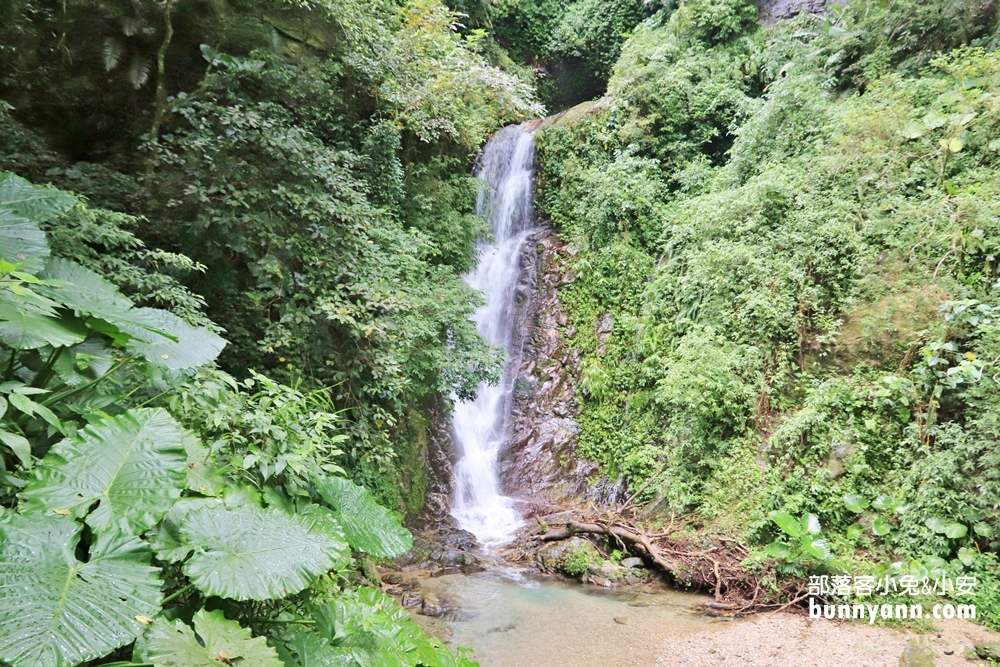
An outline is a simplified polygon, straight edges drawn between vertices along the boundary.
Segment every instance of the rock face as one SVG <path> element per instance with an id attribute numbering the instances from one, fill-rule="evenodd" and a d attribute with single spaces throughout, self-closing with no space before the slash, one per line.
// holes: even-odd
<path id="1" fill-rule="evenodd" d="M 529 238 L 521 253 L 521 280 L 518 284 L 514 349 L 511 361 L 517 370 L 512 399 L 512 413 L 508 428 L 508 444 L 500 458 L 502 486 L 505 492 L 519 502 L 519 510 L 528 517 L 587 499 L 598 501 L 612 500 L 616 490 L 611 485 L 587 480 L 597 472 L 597 464 L 577 458 L 574 388 L 580 373 L 580 352 L 571 345 L 574 331 L 561 307 L 557 289 L 575 279 L 564 263 L 576 251 L 563 243 L 548 229 L 541 229 Z"/>
<path id="2" fill-rule="evenodd" d="M 789 19 L 803 12 L 820 14 L 825 13 L 827 4 L 826 0 L 763 0 L 759 3 L 761 21 L 766 25 L 772 25 L 781 20 Z"/>

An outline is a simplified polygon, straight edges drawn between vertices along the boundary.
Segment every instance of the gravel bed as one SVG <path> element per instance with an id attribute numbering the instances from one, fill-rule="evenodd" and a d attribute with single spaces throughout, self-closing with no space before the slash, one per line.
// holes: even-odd
<path id="1" fill-rule="evenodd" d="M 910 640 L 919 633 L 863 624 L 822 620 L 811 621 L 801 615 L 779 614 L 732 622 L 717 629 L 668 639 L 663 643 L 657 665 L 661 667 L 716 667 L 727 664 L 743 667 L 899 667 L 900 657 Z M 934 624 L 936 631 L 927 634 L 935 651 L 937 667 L 984 665 L 988 663 L 967 661 L 963 652 L 977 642 L 1000 641 L 1000 634 L 991 632 L 980 626 L 964 621 L 941 621 Z"/>

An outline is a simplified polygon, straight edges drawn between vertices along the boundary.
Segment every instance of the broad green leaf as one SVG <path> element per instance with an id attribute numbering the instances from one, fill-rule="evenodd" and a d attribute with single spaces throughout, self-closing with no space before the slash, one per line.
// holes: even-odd
<path id="1" fill-rule="evenodd" d="M 67 259 L 51 258 L 41 275 L 44 279 L 69 283 L 56 286 L 46 286 L 38 288 L 42 294 L 72 310 L 79 316 L 99 318 L 116 326 L 121 322 L 130 322 L 130 310 L 134 309 L 132 302 L 119 291 L 117 287 L 103 278 L 95 272 Z"/>
<path id="2" fill-rule="evenodd" d="M 848 494 L 843 497 L 843 501 L 846 507 L 851 511 L 859 514 L 869 507 L 869 502 L 865 497 L 858 494 Z"/>
<path id="3" fill-rule="evenodd" d="M 184 572 L 203 593 L 240 600 L 264 600 L 281 598 L 301 591 L 317 577 L 345 565 L 349 558 L 348 546 L 329 519 L 318 516 L 289 516 L 277 510 L 265 510 L 250 504 L 230 509 L 217 502 L 203 505 L 185 513 L 179 526 L 179 537 L 195 551 L 183 566 Z"/>
<path id="4" fill-rule="evenodd" d="M 382 558 L 391 558 L 404 554 L 412 548 L 412 537 L 408 530 L 402 527 L 394 514 L 377 503 L 368 491 L 347 479 L 336 477 L 328 477 L 318 485 L 317 490 L 325 502 L 335 511 L 337 520 L 342 527 L 349 543 L 354 549 Z"/>
<path id="5" fill-rule="evenodd" d="M 964 147 L 964 142 L 959 138 L 956 137 L 951 139 L 948 143 L 948 147 L 949 151 L 953 153 L 957 153 L 961 151 Z"/>
<path id="6" fill-rule="evenodd" d="M 879 516 L 872 522 L 872 531 L 875 536 L 882 536 L 888 534 L 891 529 L 891 524 L 883 517 Z"/>
<path id="7" fill-rule="evenodd" d="M 86 328 L 83 323 L 75 318 L 53 318 L 24 308 L 20 308 L 12 303 L 0 303 L 0 341 L 15 349 L 22 350 L 36 349 L 49 345 L 56 347 L 66 347 L 82 342 L 86 336 Z"/>
<path id="8" fill-rule="evenodd" d="M 926 126 L 931 129 L 935 129 L 941 127 L 947 122 L 947 118 L 935 110 L 932 110 L 923 117 L 923 121 Z"/>
<path id="9" fill-rule="evenodd" d="M 226 479 L 216 464 L 210 450 L 202 444 L 198 438 L 192 434 L 183 441 L 187 457 L 186 474 L 186 488 L 206 496 L 215 496 L 221 494 L 226 488 Z"/>
<path id="10" fill-rule="evenodd" d="M 771 556 L 783 560 L 788 558 L 791 553 L 791 548 L 787 544 L 777 541 L 767 544 L 765 548 L 766 553 Z"/>
<path id="11" fill-rule="evenodd" d="M 939 517 L 932 517 L 925 520 L 925 525 L 933 532 L 942 534 L 946 532 L 946 528 L 949 523 L 947 520 Z"/>
<path id="12" fill-rule="evenodd" d="M 5 430 L 0 430 L 0 441 L 10 448 L 26 468 L 30 468 L 32 464 L 31 446 L 28 440 L 22 436 Z"/>
<path id="13" fill-rule="evenodd" d="M 367 587 L 363 587 L 343 595 L 313 611 L 313 617 L 316 622 L 313 636 L 329 641 L 295 641 L 296 654 L 304 667 L 320 667 L 345 665 L 365 667 L 412 667 L 416 665 L 462 665 L 436 642 L 428 638 L 412 619 L 394 600 L 381 592 Z M 346 655 L 348 662 L 341 661 Z"/>
<path id="14" fill-rule="evenodd" d="M 99 533 L 90 548 L 87 562 L 80 561 L 74 556 L 83 526 L 70 517 L 22 516 L 7 512 L 0 514 L 0 659 L 15 667 L 50 667 L 74 665 L 103 656 L 135 639 L 146 628 L 136 620 L 136 616 L 154 617 L 159 611 L 161 598 L 159 571 L 150 565 L 151 550 L 137 538 L 114 531 Z"/>
<path id="15" fill-rule="evenodd" d="M 895 500 L 890 496 L 884 495 L 880 495 L 874 500 L 872 504 L 876 509 L 883 510 L 889 509 L 895 504 Z"/>
<path id="16" fill-rule="evenodd" d="M 44 232 L 39 228 L 37 224 L 23 217 L 14 214 L 8 210 L 0 208 L 0 258 L 12 263 L 21 265 L 24 270 L 32 272 L 40 271 L 44 266 L 50 252 Z"/>
<path id="17" fill-rule="evenodd" d="M 191 437 L 164 409 L 136 409 L 85 428 L 75 436 L 55 444 L 35 470 L 34 477 L 25 491 L 22 512 L 70 511 L 77 517 L 87 516 L 87 523 L 99 531 L 111 526 L 137 534 L 152 526 L 168 512 L 185 485 L 187 457 L 184 447 L 185 438 Z M 92 509 L 94 501 L 101 501 Z"/>
<path id="18" fill-rule="evenodd" d="M 963 547 L 958 550 L 957 555 L 960 561 L 966 566 L 971 566 L 975 561 L 979 554 L 976 550 L 967 547 Z"/>
<path id="19" fill-rule="evenodd" d="M 191 370 L 209 363 L 215 359 L 226 345 L 226 341 L 207 329 L 192 326 L 174 314 L 164 310 L 148 308 L 133 309 L 129 316 L 134 324 L 120 324 L 121 328 L 133 337 L 128 344 L 129 350 L 142 356 L 150 363 L 175 371 Z"/>
<path id="20" fill-rule="evenodd" d="M 803 550 L 807 555 L 821 561 L 825 561 L 831 559 L 831 553 L 826 539 L 820 538 L 816 538 L 811 535 L 802 535 L 801 542 Z"/>
<path id="21" fill-rule="evenodd" d="M 349 649 L 339 648 L 329 640 L 303 628 L 292 628 L 283 635 L 284 642 L 278 647 L 278 652 L 283 660 L 286 667 L 357 667 L 358 661 L 351 655 Z"/>
<path id="22" fill-rule="evenodd" d="M 847 527 L 846 535 L 849 540 L 855 540 L 859 538 L 864 534 L 864 530 L 859 524 L 853 524 Z"/>
<path id="23" fill-rule="evenodd" d="M 49 187 L 38 186 L 14 174 L 8 172 L 0 174 L 0 209 L 28 219 L 37 224 L 49 221 L 69 211 L 78 201 L 75 197 L 64 191 Z"/>
<path id="24" fill-rule="evenodd" d="M 146 647 L 146 660 L 158 667 L 218 667 L 222 665 L 238 665 L 242 667 L 283 667 L 274 649 L 269 646 L 263 637 L 252 637 L 250 630 L 242 627 L 237 622 L 227 620 L 221 611 L 208 611 L 201 609 L 193 616 L 194 631 L 180 620 L 169 621 L 158 618 L 147 630 L 145 641 Z"/>
<path id="25" fill-rule="evenodd" d="M 966 536 L 968 532 L 968 528 L 963 524 L 955 522 L 950 522 L 945 528 L 944 533 L 946 537 L 953 539 L 961 538 Z"/>
<path id="26" fill-rule="evenodd" d="M 984 522 L 979 522 L 974 525 L 973 529 L 976 534 L 983 537 L 988 537 L 992 536 L 993 532 L 992 527 L 988 524 Z"/>
<path id="27" fill-rule="evenodd" d="M 180 528 L 188 514 L 196 508 L 221 506 L 221 501 L 215 499 L 193 498 L 180 498 L 173 506 L 167 514 L 156 526 L 146 533 L 148 540 L 159 560 L 166 563 L 177 563 L 188 557 L 193 550 L 193 546 L 187 543 L 180 533 Z"/>
<path id="28" fill-rule="evenodd" d="M 770 520 L 774 523 L 789 536 L 797 538 L 802 534 L 802 529 L 798 520 L 786 512 L 772 511 L 769 515 Z"/>
<path id="29" fill-rule="evenodd" d="M 912 121 L 903 128 L 902 133 L 903 136 L 908 139 L 916 139 L 922 136 L 926 133 L 926 126 L 918 121 Z"/>
<path id="30" fill-rule="evenodd" d="M 819 519 L 815 514 L 809 513 L 804 515 L 801 521 L 801 527 L 804 532 L 813 535 L 819 535 L 822 531 Z"/>

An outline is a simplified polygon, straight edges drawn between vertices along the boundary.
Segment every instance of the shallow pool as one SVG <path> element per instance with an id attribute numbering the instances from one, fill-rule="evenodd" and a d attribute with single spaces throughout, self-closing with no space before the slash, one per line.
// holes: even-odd
<path id="1" fill-rule="evenodd" d="M 418 622 L 430 633 L 443 639 L 453 646 L 469 646 L 482 667 L 634 667 L 652 665 L 665 639 L 705 630 L 729 622 L 700 615 L 696 612 L 710 598 L 674 591 L 657 584 L 620 592 L 549 578 L 538 578 L 511 570 L 491 570 L 473 575 L 451 575 L 421 580 L 422 588 L 450 598 L 457 609 L 442 618 L 417 617 Z"/>

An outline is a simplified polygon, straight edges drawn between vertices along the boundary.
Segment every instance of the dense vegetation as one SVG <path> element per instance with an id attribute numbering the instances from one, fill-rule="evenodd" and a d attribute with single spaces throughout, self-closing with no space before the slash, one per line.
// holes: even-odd
<path id="1" fill-rule="evenodd" d="M 979 574 L 980 619 L 1000 626 L 1000 449 L 1000 326 L 997 240 L 1000 236 L 1000 44 L 995 3 L 881 1 L 856 2 L 771 27 L 761 27 L 749 0 L 691 1 L 644 22 L 625 45 L 608 87 L 614 101 L 538 132 L 541 208 L 580 251 L 574 261 L 575 282 L 562 291 L 583 356 L 579 451 L 646 492 L 664 513 L 694 513 L 696 527 L 735 534 L 759 545 L 791 575 L 845 569 L 853 574 L 888 570 L 919 575 Z"/>
<path id="2" fill-rule="evenodd" d="M 43 0 L 14 0 L 0 4 L 0 451 L 0 662 L 15 666 L 121 662 L 160 665 L 472 665 L 428 639 L 391 598 L 383 596 L 374 562 L 407 552 L 412 542 L 398 517 L 419 513 L 425 497 L 428 418 L 497 373 L 501 355 L 481 340 L 469 318 L 480 298 L 461 282 L 484 226 L 473 214 L 477 186 L 469 174 L 472 158 L 490 131 L 538 112 L 529 70 L 516 67 L 482 32 L 461 33 L 456 15 L 434 0 L 405 2 L 163 1 L 56 3 Z"/>
<path id="3" fill-rule="evenodd" d="M 994 1 L 867 0 L 764 28 L 750 0 L 565 0 L 325 2 L 273 0 L 7 0 L 0 4 L 0 605 L 0 662 L 12 665 L 469 665 L 423 634 L 379 587 L 374 562 L 411 548 L 400 518 L 420 512 L 425 492 L 428 423 L 499 371 L 500 352 L 482 343 L 469 319 L 479 299 L 460 280 L 485 229 L 473 214 L 476 190 L 468 168 L 488 133 L 505 124 L 589 98 L 608 97 L 538 131 L 538 208 L 578 250 L 562 295 L 582 358 L 579 451 L 647 497 L 662 516 L 684 514 L 694 529 L 738 536 L 787 576 L 834 571 L 977 575 L 980 619 L 1000 627 L 1000 275 L 1000 34 Z"/>

